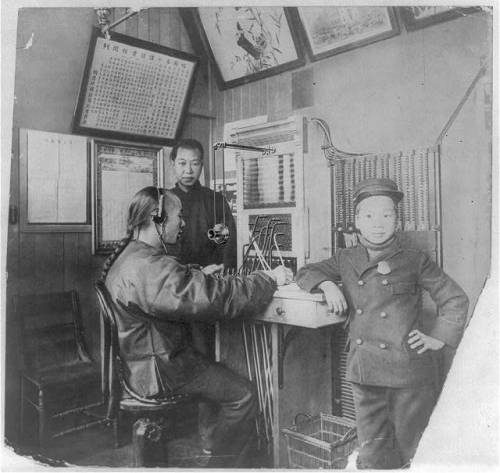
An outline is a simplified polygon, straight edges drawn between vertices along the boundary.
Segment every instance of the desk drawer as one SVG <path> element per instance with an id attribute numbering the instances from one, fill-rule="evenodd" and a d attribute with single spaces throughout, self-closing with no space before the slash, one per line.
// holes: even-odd
<path id="1" fill-rule="evenodd" d="M 255 317 L 256 319 L 268 322 L 292 325 L 313 328 L 318 328 L 344 322 L 346 318 L 345 316 L 340 316 L 329 313 L 325 302 L 321 302 L 308 300 L 292 299 L 275 297 L 263 314 Z"/>

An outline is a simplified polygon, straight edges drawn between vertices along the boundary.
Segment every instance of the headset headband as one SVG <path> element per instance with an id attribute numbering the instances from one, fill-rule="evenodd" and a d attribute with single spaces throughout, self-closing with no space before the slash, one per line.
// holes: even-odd
<path id="1" fill-rule="evenodd" d="M 162 192 L 159 187 L 156 187 L 157 191 L 157 196 L 158 206 L 156 209 L 156 214 L 152 216 L 152 221 L 157 224 L 162 224 L 165 222 L 166 218 L 166 214 L 163 207 L 164 196 Z"/>

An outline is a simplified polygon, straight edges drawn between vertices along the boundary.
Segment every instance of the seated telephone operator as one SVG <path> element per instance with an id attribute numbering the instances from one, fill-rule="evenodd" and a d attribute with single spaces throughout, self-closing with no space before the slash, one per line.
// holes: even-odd
<path id="1" fill-rule="evenodd" d="M 120 352 L 126 366 L 125 374 L 130 385 L 140 396 L 155 398 L 171 393 L 199 395 L 221 406 L 213 435 L 213 452 L 208 467 L 246 467 L 246 456 L 253 434 L 256 403 L 253 387 L 250 382 L 221 365 L 210 360 L 190 345 L 189 322 L 195 320 L 227 319 L 260 313 L 270 301 L 277 286 L 291 282 L 292 272 L 282 266 L 270 271 L 258 271 L 246 277 L 230 277 L 218 278 L 182 264 L 167 254 L 166 244 L 176 242 L 184 225 L 180 200 L 171 192 L 148 186 L 135 195 L 129 207 L 126 236 L 105 263 L 103 277 L 117 309 Z"/>

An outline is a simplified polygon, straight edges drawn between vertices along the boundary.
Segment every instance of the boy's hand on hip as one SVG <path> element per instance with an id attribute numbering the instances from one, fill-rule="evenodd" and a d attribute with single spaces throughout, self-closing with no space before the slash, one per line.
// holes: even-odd
<path id="1" fill-rule="evenodd" d="M 425 334 L 418 330 L 414 330 L 409 333 L 408 343 L 412 349 L 416 349 L 418 354 L 421 354 L 428 350 L 436 351 L 444 347 L 444 342 L 435 338 Z"/>
<path id="2" fill-rule="evenodd" d="M 344 313 L 348 308 L 347 302 L 342 292 L 334 282 L 330 281 L 324 281 L 317 286 L 323 291 L 327 305 L 328 305 L 329 311 L 339 315 Z"/>

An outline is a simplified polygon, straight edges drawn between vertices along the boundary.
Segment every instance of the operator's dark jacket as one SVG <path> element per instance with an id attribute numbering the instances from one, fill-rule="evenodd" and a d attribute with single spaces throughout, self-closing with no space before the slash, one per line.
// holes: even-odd
<path id="1" fill-rule="evenodd" d="M 436 367 L 431 350 L 419 355 L 416 350 L 410 348 L 407 342 L 409 332 L 419 328 L 424 334 L 422 311 L 422 290 L 427 290 L 438 307 L 439 314 L 431 331 L 426 333 L 452 347 L 457 347 L 462 335 L 468 310 L 468 298 L 460 287 L 421 251 L 402 248 L 397 238 L 392 246 L 377 259 L 369 261 L 367 251 L 362 245 L 341 250 L 328 260 L 307 265 L 300 269 L 296 277 L 299 286 L 309 292 L 325 280 L 342 281 L 344 294 L 348 302 L 350 323 L 349 334 L 350 349 L 347 364 L 347 380 L 368 385 L 391 387 L 407 387 L 433 383 L 436 378 Z M 387 272 L 387 266 L 391 271 L 382 275 L 377 269 L 379 261 L 384 261 L 380 271 Z"/>
<path id="2" fill-rule="evenodd" d="M 126 366 L 126 376 L 132 388 L 141 396 L 151 396 L 172 391 L 191 380 L 206 368 L 208 361 L 189 344 L 189 322 L 195 320 L 210 320 L 254 315 L 263 310 L 270 301 L 276 288 L 274 281 L 264 273 L 258 272 L 244 278 L 236 277 L 221 279 L 205 275 L 200 271 L 180 264 L 174 258 L 165 255 L 162 249 L 157 249 L 139 241 L 131 241 L 109 269 L 105 284 L 118 310 L 117 318 L 120 352 Z"/>

